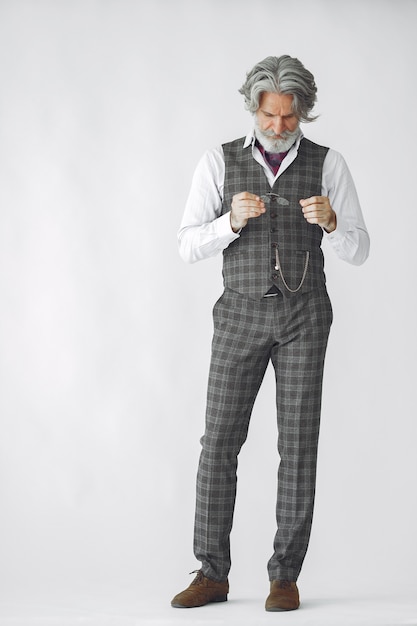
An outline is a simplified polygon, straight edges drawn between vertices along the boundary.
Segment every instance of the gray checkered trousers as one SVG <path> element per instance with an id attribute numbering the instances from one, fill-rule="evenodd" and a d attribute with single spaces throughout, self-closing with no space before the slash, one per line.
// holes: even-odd
<path id="1" fill-rule="evenodd" d="M 332 310 L 325 284 L 321 246 L 322 228 L 305 222 L 298 200 L 321 194 L 322 165 L 328 150 L 303 138 L 296 159 L 270 189 L 262 168 L 253 158 L 250 147 L 243 149 L 243 138 L 223 146 L 226 166 L 223 212 L 229 211 L 233 195 L 246 190 L 261 196 L 272 192 L 287 200 L 286 205 L 270 202 L 265 214 L 248 222 L 240 237 L 224 251 L 223 271 L 225 290 L 213 309 L 214 331 L 207 397 L 206 424 L 198 470 L 194 541 L 194 553 L 205 576 L 220 581 L 227 578 L 231 566 L 230 539 L 236 493 L 237 457 L 246 438 L 253 406 L 267 367 L 271 360 L 275 371 L 279 462 L 276 512 L 277 530 L 274 541 L 274 552 L 268 563 L 269 580 L 297 580 L 308 547 L 313 513 L 324 359 L 332 317 Z M 274 297 L 264 297 L 272 287 L 276 289 Z"/>

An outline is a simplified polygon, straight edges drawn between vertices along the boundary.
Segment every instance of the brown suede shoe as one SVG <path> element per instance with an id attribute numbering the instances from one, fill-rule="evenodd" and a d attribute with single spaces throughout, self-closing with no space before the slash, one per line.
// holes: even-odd
<path id="1" fill-rule="evenodd" d="M 298 589 L 296 583 L 284 580 L 276 580 L 270 582 L 270 593 L 266 601 L 265 607 L 266 611 L 288 611 L 297 609 L 300 605 Z"/>
<path id="2" fill-rule="evenodd" d="M 188 588 L 175 596 L 171 602 L 171 606 L 177 608 L 190 608 L 202 606 L 212 602 L 220 602 L 227 601 L 227 595 L 229 591 L 229 585 L 227 580 L 222 582 L 214 581 L 204 576 L 200 569 L 195 578 Z"/>

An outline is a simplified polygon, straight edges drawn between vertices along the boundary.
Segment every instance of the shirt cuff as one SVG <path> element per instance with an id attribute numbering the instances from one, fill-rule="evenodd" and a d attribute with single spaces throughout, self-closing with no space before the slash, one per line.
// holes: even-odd
<path id="1" fill-rule="evenodd" d="M 239 238 L 241 230 L 237 233 L 234 232 L 231 226 L 230 219 L 230 210 L 229 212 L 219 217 L 216 221 L 217 235 L 219 239 L 224 243 L 226 248 L 232 241 Z"/>
<path id="2" fill-rule="evenodd" d="M 348 230 L 348 225 L 346 221 L 338 216 L 336 216 L 337 222 L 336 229 L 330 233 L 327 233 L 323 228 L 324 238 L 331 242 L 336 243 L 341 240 L 345 237 Z"/>

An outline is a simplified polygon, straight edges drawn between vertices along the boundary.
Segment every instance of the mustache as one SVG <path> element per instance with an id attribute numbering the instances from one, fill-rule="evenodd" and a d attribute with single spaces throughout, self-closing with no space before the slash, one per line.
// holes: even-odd
<path id="1" fill-rule="evenodd" d="M 288 130 L 283 131 L 279 136 L 284 139 L 290 138 L 298 134 L 298 128 L 292 132 Z M 275 138 L 276 136 L 275 132 L 271 129 L 272 130 L 268 130 L 262 131 L 265 137 Z"/>

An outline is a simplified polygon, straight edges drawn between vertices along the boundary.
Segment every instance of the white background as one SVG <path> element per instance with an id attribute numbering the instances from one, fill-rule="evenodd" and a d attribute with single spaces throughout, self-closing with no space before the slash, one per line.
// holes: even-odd
<path id="1" fill-rule="evenodd" d="M 299 584 L 312 598 L 337 594 L 416 597 L 416 261 L 416 46 L 417 1 L 259 0 L 0 0 L 0 595 L 11 611 L 10 598 L 38 597 L 54 588 L 56 594 L 106 589 L 106 593 L 132 593 L 145 607 L 152 595 L 162 607 L 189 582 L 188 572 L 197 567 L 192 552 L 195 477 L 203 425 L 211 335 L 211 308 L 222 290 L 220 257 L 188 267 L 178 257 L 176 235 L 194 168 L 205 149 L 246 134 L 251 122 L 238 90 L 248 70 L 266 55 L 296 55 L 317 78 L 319 120 L 303 128 L 309 138 L 342 152 L 353 174 L 372 241 L 370 260 L 360 268 L 344 264 L 326 247 L 326 268 L 335 317 L 326 364 L 316 509 L 311 544 Z M 272 551 L 277 460 L 273 376 L 269 369 L 255 407 L 249 437 L 240 457 L 238 499 L 232 541 L 233 566 L 230 578 L 234 594 L 264 597 L 267 591 L 266 563 Z"/>

